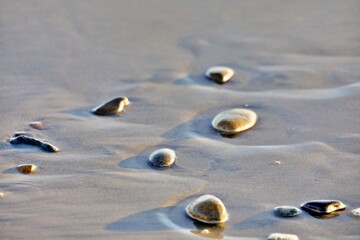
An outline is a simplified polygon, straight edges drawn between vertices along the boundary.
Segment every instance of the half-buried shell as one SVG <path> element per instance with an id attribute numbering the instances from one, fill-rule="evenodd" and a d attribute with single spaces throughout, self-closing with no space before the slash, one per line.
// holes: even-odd
<path id="1" fill-rule="evenodd" d="M 171 149 L 165 148 L 154 151 L 149 157 L 149 163 L 154 166 L 157 167 L 170 167 L 175 163 L 175 159 L 176 157 L 175 152 Z"/>
<path id="2" fill-rule="evenodd" d="M 189 217 L 198 221 L 209 224 L 217 224 L 225 222 L 228 220 L 228 215 L 225 207 L 222 201 L 218 198 L 212 195 L 204 195 L 191 202 L 186 208 L 186 212 Z"/>
<path id="3" fill-rule="evenodd" d="M 108 115 L 112 115 L 117 114 L 123 111 L 124 107 L 130 104 L 130 103 L 127 97 L 118 97 L 111 100 L 100 105 L 92 110 L 92 113 L 96 115 L 102 115 L 100 116 Z"/>
<path id="4" fill-rule="evenodd" d="M 301 208 L 310 213 L 317 214 L 328 214 L 336 211 L 340 211 L 345 209 L 346 207 L 341 201 L 335 200 L 314 200 L 305 203 L 301 205 Z"/>
<path id="5" fill-rule="evenodd" d="M 216 115 L 212 121 L 212 127 L 223 135 L 233 135 L 247 130 L 251 128 L 256 124 L 257 118 L 256 113 L 250 110 L 241 108 L 233 109 L 224 111 Z"/>
<path id="6" fill-rule="evenodd" d="M 205 74 L 206 77 L 216 82 L 217 83 L 221 84 L 225 83 L 231 79 L 234 75 L 234 70 L 228 67 L 220 66 L 216 66 L 208 69 Z"/>

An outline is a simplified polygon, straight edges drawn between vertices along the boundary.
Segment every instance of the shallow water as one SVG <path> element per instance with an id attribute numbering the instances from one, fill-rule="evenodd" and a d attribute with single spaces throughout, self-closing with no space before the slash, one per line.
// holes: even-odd
<path id="1" fill-rule="evenodd" d="M 291 2 L 283 0 L 263 1 L 151 1 L 75 1 L 49 1 L 6 2 L 0 0 L 0 130 L 2 138 L 0 145 L 0 190 L 4 195 L 0 200 L 0 239 L 196 239 L 210 237 L 228 239 L 264 239 L 273 232 L 296 234 L 301 239 L 356 239 L 360 238 L 359 221 L 350 211 L 360 206 L 359 183 L 360 103 L 360 5 L 358 1 L 307 1 Z M 224 227 L 209 229 L 211 235 L 204 236 L 204 227 L 186 217 L 184 208 L 192 200 L 207 192 L 223 200 L 231 218 Z M 280 205 L 298 206 L 312 199 L 339 199 L 348 207 L 341 215 L 331 219 L 316 219 L 306 213 L 291 219 L 275 217 L 271 209 Z M 218 112 L 233 108 L 248 108 L 256 112 L 259 118 L 255 127 L 232 138 L 225 138 L 211 128 L 211 121 Z M 17 131 L 25 131 L 58 147 L 61 152 L 50 154 L 30 146 L 11 146 L 8 139 Z M 127 96 L 131 103 L 120 115 L 105 117 L 95 116 L 90 111 L 100 103 L 118 96 Z M 176 152 L 176 163 L 172 168 L 164 170 L 155 169 L 147 164 L 148 157 L 155 149 L 170 148 Z M 203 77 L 207 68 L 216 65 L 230 66 L 235 72 L 234 79 L 223 85 L 219 85 Z M 17 164 L 31 163 L 40 167 L 34 175 L 22 175 L 14 170 Z M 28 125 L 35 121 L 46 122 L 50 127 L 45 130 L 35 130 Z"/>

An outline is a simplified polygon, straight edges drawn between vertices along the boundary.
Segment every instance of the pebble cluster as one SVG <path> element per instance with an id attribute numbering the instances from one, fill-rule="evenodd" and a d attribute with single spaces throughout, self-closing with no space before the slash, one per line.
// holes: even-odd
<path id="1" fill-rule="evenodd" d="M 215 196 L 207 194 L 201 196 L 189 203 L 185 209 L 187 216 L 196 221 L 214 226 L 218 226 L 229 220 L 229 215 L 223 202 Z M 225 110 L 216 115 L 211 122 L 213 129 L 224 136 L 234 135 L 251 129 L 257 123 L 257 114 L 249 109 L 239 108 Z M 346 207 L 341 201 L 335 200 L 312 200 L 301 205 L 302 209 L 311 215 L 320 218 L 330 218 L 339 215 Z M 130 103 L 127 97 L 121 96 L 108 101 L 92 109 L 91 112 L 96 115 L 103 116 L 115 115 L 121 113 Z M 175 164 L 176 155 L 174 150 L 167 148 L 163 148 L 157 150 L 150 154 L 148 161 L 151 166 L 159 168 L 169 168 Z M 57 152 L 60 150 L 51 144 L 35 138 L 29 134 L 20 132 L 15 134 L 10 140 L 10 143 L 14 145 L 19 144 L 24 144 L 36 146 L 47 152 Z M 219 84 L 224 84 L 233 78 L 234 74 L 234 70 L 228 67 L 220 66 L 216 66 L 208 69 L 205 73 L 205 77 Z M 292 206 L 278 206 L 273 209 L 273 214 L 279 217 L 288 218 L 297 216 L 302 213 L 299 208 Z M 295 234 L 273 233 L 267 237 L 270 240 L 297 240 L 299 239 Z M 39 168 L 33 164 L 19 164 L 16 168 L 21 174 L 30 174 L 35 172 Z M 32 128 L 39 130 L 44 130 L 49 129 L 49 125 L 42 122 L 36 121 L 29 124 Z M 353 216 L 360 217 L 360 207 L 352 211 Z M 206 229 L 196 234 L 205 236 L 208 234 Z M 275 161 L 274 165 L 280 165 L 281 161 Z M 0 191 L 0 198 L 4 196 Z"/>

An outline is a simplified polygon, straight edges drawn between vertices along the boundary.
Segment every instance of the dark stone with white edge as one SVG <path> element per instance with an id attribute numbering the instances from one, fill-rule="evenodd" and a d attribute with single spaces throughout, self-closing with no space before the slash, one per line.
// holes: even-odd
<path id="1" fill-rule="evenodd" d="M 99 105 L 100 106 L 94 108 L 92 111 L 93 114 L 103 116 L 110 115 L 114 115 L 119 113 L 123 111 L 125 106 L 129 105 L 130 103 L 127 97 L 118 97 Z"/>

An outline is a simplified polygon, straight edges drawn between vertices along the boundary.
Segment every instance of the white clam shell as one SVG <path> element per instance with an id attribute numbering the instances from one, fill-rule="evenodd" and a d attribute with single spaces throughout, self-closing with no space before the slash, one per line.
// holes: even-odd
<path id="1" fill-rule="evenodd" d="M 234 75 L 234 70 L 228 67 L 222 66 L 216 66 L 210 68 L 205 72 L 205 76 L 210 79 L 220 84 L 225 83 L 231 79 Z"/>
<path id="2" fill-rule="evenodd" d="M 216 115 L 212 121 L 212 127 L 217 131 L 224 135 L 231 135 L 245 131 L 251 128 L 256 124 L 257 118 L 256 113 L 248 109 L 236 108 L 237 109 L 232 109 L 224 111 Z"/>
<path id="3" fill-rule="evenodd" d="M 296 235 L 291 234 L 277 233 L 272 233 L 268 238 L 268 240 L 299 240 L 298 236 Z"/>

